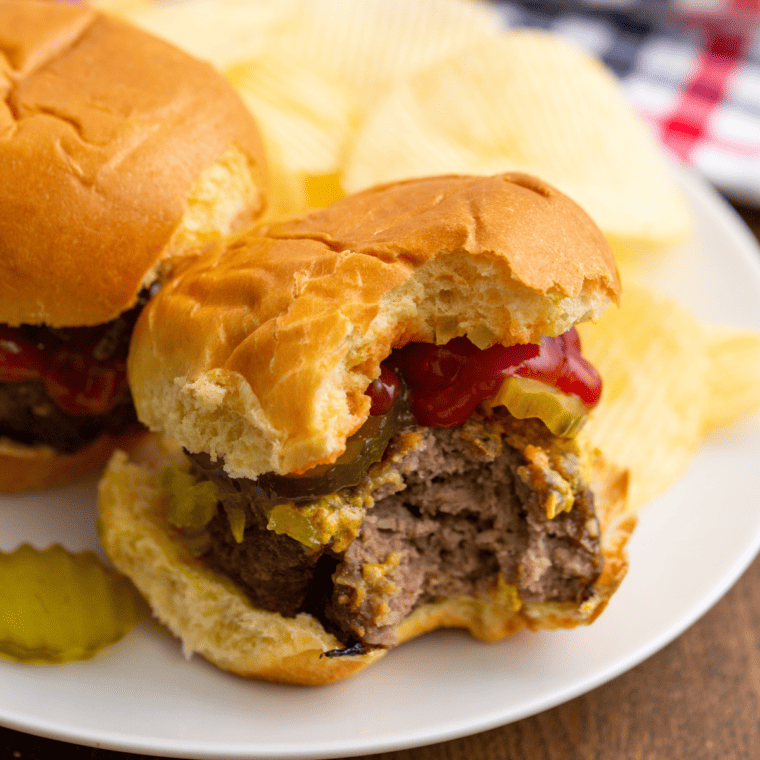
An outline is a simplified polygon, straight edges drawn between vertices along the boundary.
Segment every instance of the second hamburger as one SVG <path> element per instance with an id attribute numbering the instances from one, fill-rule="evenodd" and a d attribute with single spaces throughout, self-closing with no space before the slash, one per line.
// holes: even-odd
<path id="1" fill-rule="evenodd" d="M 229 232 L 247 226 L 263 212 L 266 181 L 264 153 L 256 124 L 230 85 L 213 68 L 150 35 L 84 5 L 33 0 L 0 0 L 0 13 L 3 107 L 0 113 L 0 490 L 15 491 L 56 484 L 104 464 L 117 442 L 122 445 L 139 430 L 126 383 L 126 354 L 131 329 L 141 306 L 179 260 L 202 249 Z"/>

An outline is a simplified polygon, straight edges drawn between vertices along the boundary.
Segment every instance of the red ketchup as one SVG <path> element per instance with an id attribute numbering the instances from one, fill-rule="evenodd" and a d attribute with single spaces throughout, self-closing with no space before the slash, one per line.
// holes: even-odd
<path id="1" fill-rule="evenodd" d="M 66 328 L 67 340 L 59 339 L 52 333 L 47 333 L 37 342 L 26 338 L 20 329 L 0 324 L 0 382 L 13 382 L 33 380 L 41 380 L 53 402 L 64 411 L 73 414 L 104 414 L 112 409 L 126 385 L 126 362 L 124 357 L 114 357 L 105 361 L 99 361 L 93 357 L 94 348 L 103 336 L 103 327 L 85 328 Z"/>
<path id="2" fill-rule="evenodd" d="M 371 398 L 370 416 L 381 416 L 387 414 L 401 391 L 402 385 L 398 376 L 385 362 L 381 366 L 381 372 L 379 378 L 373 381 L 365 393 Z"/>
<path id="3" fill-rule="evenodd" d="M 397 351 L 382 365 L 384 371 L 396 370 L 404 379 L 410 393 L 410 410 L 419 423 L 431 427 L 453 427 L 462 425 L 481 402 L 496 395 L 505 378 L 516 375 L 541 381 L 555 387 L 563 393 L 576 395 L 589 410 L 598 403 L 601 392 L 601 378 L 593 366 L 582 357 L 579 336 L 574 328 L 558 337 L 542 339 L 540 344 L 523 344 L 506 347 L 497 344 L 481 351 L 465 337 L 455 338 L 444 346 L 422 343 L 412 343 Z M 375 407 L 374 382 L 368 391 Z M 381 374 L 379 385 L 390 384 Z"/>

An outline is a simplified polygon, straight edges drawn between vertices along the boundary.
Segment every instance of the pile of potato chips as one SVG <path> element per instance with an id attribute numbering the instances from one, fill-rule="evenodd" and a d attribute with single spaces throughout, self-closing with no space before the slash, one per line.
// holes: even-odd
<path id="1" fill-rule="evenodd" d="M 94 0 L 99 7 L 122 16 L 217 66 L 234 84 L 259 121 L 270 152 L 274 185 L 269 218 L 297 214 L 378 182 L 435 173 L 489 173 L 516 169 L 539 175 L 581 203 L 609 238 L 625 280 L 622 308 L 612 309 L 595 325 L 583 326 L 584 352 L 602 373 L 605 385 L 603 401 L 586 430 L 611 461 L 631 469 L 631 506 L 637 508 L 668 487 L 682 471 L 708 431 L 743 417 L 760 406 L 760 337 L 753 332 L 705 327 L 679 305 L 632 284 L 642 258 L 661 255 L 692 232 L 688 208 L 655 139 L 626 102 L 614 77 L 599 62 L 567 42 L 540 32 L 507 30 L 494 7 L 476 0 L 410 0 L 404 3 L 370 0 L 192 0 L 169 3 L 144 0 Z"/>
<path id="2" fill-rule="evenodd" d="M 604 230 L 619 255 L 661 248 L 683 239 L 690 231 L 688 211 L 654 139 L 625 100 L 613 75 L 586 53 L 557 38 L 537 31 L 507 31 L 495 7 L 472 0 L 413 0 L 402 4 L 376 0 L 187 0 L 171 3 L 142 0 L 98 0 L 97 4 L 132 21 L 219 67 L 237 88 L 262 126 L 279 182 L 275 214 L 290 215 L 329 202 L 341 193 L 400 178 L 446 173 L 493 173 L 520 169 L 539 175 L 578 201 Z"/>

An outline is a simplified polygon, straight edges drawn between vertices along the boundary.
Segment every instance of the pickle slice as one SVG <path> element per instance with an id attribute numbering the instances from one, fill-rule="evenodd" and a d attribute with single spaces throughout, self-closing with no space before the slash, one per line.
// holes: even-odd
<path id="1" fill-rule="evenodd" d="M 318 466 L 299 476 L 291 475 L 285 476 L 269 473 L 262 474 L 255 483 L 257 487 L 262 489 L 271 500 L 296 502 L 310 500 L 334 493 L 344 488 L 357 485 L 364 479 L 371 465 L 381 460 L 391 438 L 409 423 L 407 401 L 403 393 L 397 397 L 388 414 L 369 417 L 359 430 L 346 441 L 346 450 L 334 463 Z"/>
<path id="2" fill-rule="evenodd" d="M 575 436 L 584 425 L 588 417 L 588 410 L 579 397 L 571 394 L 565 394 L 552 386 L 535 379 L 516 376 L 505 378 L 496 396 L 490 402 L 491 406 L 504 405 L 515 418 L 522 419 L 533 417 L 540 418 L 554 435 L 565 437 Z"/>
<path id="3" fill-rule="evenodd" d="M 57 544 L 42 551 L 24 544 L 11 554 L 0 553 L 0 655 L 19 662 L 56 664 L 89 658 L 105 647 L 118 641 L 136 625 L 146 605 L 130 581 L 107 566 L 91 551 L 72 553 Z"/>

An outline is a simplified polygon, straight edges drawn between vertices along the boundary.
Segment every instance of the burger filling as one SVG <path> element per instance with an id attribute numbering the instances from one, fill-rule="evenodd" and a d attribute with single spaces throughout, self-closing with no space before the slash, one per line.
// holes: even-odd
<path id="1" fill-rule="evenodd" d="M 119 435 L 139 428 L 126 379 L 126 361 L 131 333 L 137 318 L 150 294 L 147 290 L 140 294 L 137 305 L 111 322 L 91 327 L 52 328 L 42 325 L 0 326 L 0 436 L 25 445 L 46 445 L 63 454 L 74 453 L 103 434 Z"/>
<path id="2" fill-rule="evenodd" d="M 235 580 L 256 606 L 290 616 L 305 612 L 313 614 L 351 650 L 396 644 L 395 625 L 421 604 L 464 596 L 520 606 L 524 602 L 583 602 L 601 571 L 603 562 L 592 495 L 583 477 L 583 454 L 574 438 L 552 434 L 546 422 L 531 415 L 522 420 L 496 401 L 504 382 L 527 365 L 542 394 L 562 398 L 569 393 L 586 410 L 599 398 L 599 377 L 582 357 L 575 332 L 546 342 L 554 356 L 547 358 L 544 345 L 479 350 L 463 338 L 442 347 L 417 344 L 393 353 L 371 390 L 372 414 L 335 465 L 317 468 L 300 477 L 263 476 L 256 480 L 232 479 L 206 455 L 191 455 L 191 482 L 210 496 L 207 517 L 199 520 L 176 510 L 170 520 L 184 529 L 207 564 Z M 556 407 L 538 400 L 545 417 L 556 422 Z"/>

